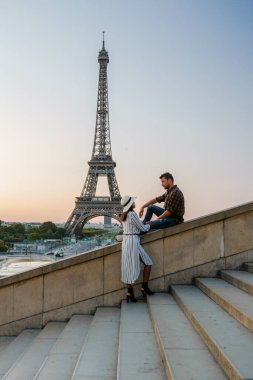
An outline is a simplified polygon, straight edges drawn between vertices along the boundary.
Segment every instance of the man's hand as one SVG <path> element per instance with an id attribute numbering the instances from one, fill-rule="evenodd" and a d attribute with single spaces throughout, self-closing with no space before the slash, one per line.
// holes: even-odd
<path id="1" fill-rule="evenodd" d="M 144 208 L 142 206 L 139 212 L 139 217 L 141 218 L 142 217 L 144 212 Z"/>
<path id="2" fill-rule="evenodd" d="M 145 223 L 151 225 L 152 222 L 150 221 L 148 221 Z"/>
<path id="3" fill-rule="evenodd" d="M 153 199 L 144 204 L 141 208 L 139 212 L 139 216 L 141 219 L 142 215 L 143 217 L 144 209 L 150 205 L 155 204 L 157 202 L 156 198 Z"/>

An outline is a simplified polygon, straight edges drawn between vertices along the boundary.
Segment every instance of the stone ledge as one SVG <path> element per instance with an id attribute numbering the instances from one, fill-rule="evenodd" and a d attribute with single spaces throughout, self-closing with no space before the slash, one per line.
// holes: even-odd
<path id="1" fill-rule="evenodd" d="M 142 243 L 153 241 L 158 239 L 178 234 L 185 231 L 203 226 L 220 221 L 242 214 L 253 211 L 253 202 L 249 202 L 239 206 L 224 210 L 214 213 L 198 218 L 190 220 L 176 226 L 160 230 L 150 232 L 146 234 L 142 237 Z"/>

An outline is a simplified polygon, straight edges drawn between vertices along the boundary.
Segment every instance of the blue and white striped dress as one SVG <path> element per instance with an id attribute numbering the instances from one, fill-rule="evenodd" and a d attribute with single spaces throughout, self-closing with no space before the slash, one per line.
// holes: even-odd
<path id="1" fill-rule="evenodd" d="M 140 243 L 140 236 L 137 235 L 142 231 L 146 232 L 150 230 L 150 225 L 144 225 L 141 221 L 135 211 L 130 211 L 127 216 L 126 221 L 122 221 L 123 227 L 122 256 L 121 259 L 121 281 L 127 284 L 132 284 L 138 279 L 140 272 L 140 259 L 147 265 L 152 265 L 153 263 L 149 256 L 143 248 Z M 135 235 L 127 235 L 129 234 L 137 234 Z"/>

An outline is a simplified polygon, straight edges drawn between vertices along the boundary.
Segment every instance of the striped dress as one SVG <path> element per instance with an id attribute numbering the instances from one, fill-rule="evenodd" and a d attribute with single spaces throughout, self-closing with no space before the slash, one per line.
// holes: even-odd
<path id="1" fill-rule="evenodd" d="M 127 284 L 132 284 L 138 279 L 140 272 L 140 259 L 146 265 L 151 265 L 154 263 L 152 261 L 141 245 L 140 242 L 140 236 L 137 235 L 142 231 L 146 232 L 150 230 L 150 225 L 144 225 L 134 211 L 130 211 L 127 216 L 126 221 L 123 221 L 123 237 L 122 246 L 121 269 L 121 281 Z M 137 234 L 135 235 L 126 235 L 128 234 Z"/>

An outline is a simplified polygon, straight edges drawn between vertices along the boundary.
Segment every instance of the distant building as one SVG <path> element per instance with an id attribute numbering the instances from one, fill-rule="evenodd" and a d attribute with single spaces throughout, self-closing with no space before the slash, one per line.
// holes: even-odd
<path id="1" fill-rule="evenodd" d="M 14 243 L 12 248 L 9 251 L 10 254 L 24 254 L 37 253 L 37 244 L 35 243 L 25 244 L 27 243 Z"/>
<path id="2" fill-rule="evenodd" d="M 105 217 L 104 215 L 104 225 L 108 226 L 111 225 L 111 217 L 106 215 Z"/>

